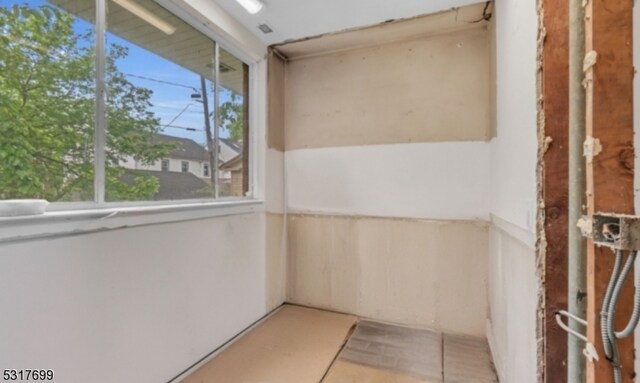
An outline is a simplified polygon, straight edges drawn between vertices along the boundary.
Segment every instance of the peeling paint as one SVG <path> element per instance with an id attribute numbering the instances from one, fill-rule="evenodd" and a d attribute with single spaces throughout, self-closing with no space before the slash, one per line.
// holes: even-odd
<path id="1" fill-rule="evenodd" d="M 599 139 L 588 136 L 586 139 L 583 146 L 584 148 L 584 155 L 587 159 L 587 162 L 590 163 L 592 162 L 594 157 L 598 155 L 602 151 L 602 147 Z"/>
<path id="2" fill-rule="evenodd" d="M 591 218 L 586 216 L 583 216 L 583 217 L 579 219 L 576 226 L 581 230 L 583 236 L 589 237 L 592 235 L 593 231 L 593 223 Z"/>
<path id="3" fill-rule="evenodd" d="M 592 68 L 596 63 L 597 61 L 597 52 L 593 51 L 589 51 L 585 56 L 583 64 L 583 71 L 585 72 Z"/>
<path id="4" fill-rule="evenodd" d="M 547 153 L 546 152 L 553 141 L 553 140 L 550 136 L 546 136 L 544 139 L 543 144 L 542 142 L 543 147 L 542 149 L 543 153 Z"/>

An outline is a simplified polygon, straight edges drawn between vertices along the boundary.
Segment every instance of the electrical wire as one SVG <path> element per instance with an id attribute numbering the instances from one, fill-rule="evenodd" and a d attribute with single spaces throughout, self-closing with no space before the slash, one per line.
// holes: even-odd
<path id="1" fill-rule="evenodd" d="M 169 126 L 179 118 L 191 105 L 193 105 L 192 103 L 188 103 L 170 122 L 166 124 L 162 125 L 163 126 Z"/>
<path id="2" fill-rule="evenodd" d="M 199 93 L 199 92 L 195 87 L 168 81 L 164 80 L 157 79 L 145 76 L 128 73 L 123 73 L 127 76 L 141 79 L 173 86 L 180 87 L 192 90 Z"/>
<path id="3" fill-rule="evenodd" d="M 615 255 L 615 259 L 613 268 L 610 279 L 607 286 L 604 297 L 600 315 L 601 335 L 606 358 L 609 360 L 613 360 L 613 348 L 611 340 L 608 335 L 608 330 L 607 330 L 609 310 L 611 299 L 616 282 L 618 278 L 622 259 L 622 250 L 616 250 Z"/>
<path id="4" fill-rule="evenodd" d="M 632 316 L 625 329 L 620 332 L 615 332 L 615 318 L 617 302 L 621 294 L 623 286 L 634 265 L 637 255 L 637 251 L 632 251 L 628 256 L 621 271 L 620 267 L 623 255 L 622 250 L 616 250 L 613 271 L 605 293 L 601 313 L 601 334 L 606 357 L 612 363 L 613 371 L 614 383 L 622 383 L 622 373 L 620 361 L 620 357 L 617 345 L 617 339 L 631 335 L 640 318 L 640 297 L 638 291 L 640 286 L 636 286 L 636 291 Z"/>
<path id="5" fill-rule="evenodd" d="M 203 129 L 199 129 L 188 127 L 174 125 L 170 125 L 166 124 L 168 125 L 162 125 L 161 128 L 165 128 L 180 129 L 193 132 L 204 132 L 204 130 Z"/>
<path id="6" fill-rule="evenodd" d="M 634 303 L 632 315 L 626 327 L 621 331 L 616 333 L 616 338 L 624 338 L 630 336 L 634 331 L 640 321 L 640 272 L 636 277 L 635 292 L 634 299 Z"/>

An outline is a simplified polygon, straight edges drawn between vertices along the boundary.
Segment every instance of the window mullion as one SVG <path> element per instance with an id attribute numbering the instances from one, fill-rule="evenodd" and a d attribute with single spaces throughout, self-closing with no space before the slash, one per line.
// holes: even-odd
<path id="1" fill-rule="evenodd" d="M 96 72 L 95 85 L 96 89 L 95 112 L 95 148 L 94 179 L 94 202 L 99 205 L 104 204 L 105 200 L 106 166 L 105 152 L 106 140 L 106 104 L 105 59 L 106 23 L 106 0 L 96 0 L 96 49 L 95 58 Z"/>
<path id="2" fill-rule="evenodd" d="M 219 198 L 219 158 L 220 154 L 219 133 L 220 125 L 219 84 L 220 78 L 219 74 L 220 64 L 220 59 L 219 44 L 214 40 L 214 53 L 215 57 L 214 72 L 214 114 L 215 118 L 214 123 L 214 162 L 212 171 L 214 175 L 214 186 L 215 198 Z"/>

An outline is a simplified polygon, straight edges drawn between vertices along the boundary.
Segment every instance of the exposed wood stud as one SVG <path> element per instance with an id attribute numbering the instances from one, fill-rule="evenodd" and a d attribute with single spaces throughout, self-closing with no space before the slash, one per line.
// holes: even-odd
<path id="1" fill-rule="evenodd" d="M 601 0 L 587 3 L 586 9 L 586 52 L 597 52 L 597 58 L 586 64 L 587 136 L 597 138 L 600 142 L 600 152 L 587 159 L 587 210 L 590 215 L 599 212 L 634 214 L 633 183 L 633 112 L 632 13 L 633 1 Z M 613 255 L 610 249 L 597 247 L 589 240 L 587 257 L 588 287 L 588 338 L 596 347 L 600 355 L 604 355 L 600 333 L 600 311 L 603 297 L 613 264 Z M 619 341 L 623 379 L 624 383 L 633 381 L 634 371 L 633 336 Z M 587 364 L 587 383 L 613 382 L 612 367 L 604 357 L 599 362 Z M 633 278 L 629 277 L 617 307 L 617 326 L 620 330 L 629 317 L 632 308 Z"/>
<path id="2" fill-rule="evenodd" d="M 568 130 L 569 118 L 568 111 L 569 87 L 568 78 L 569 10 L 567 1 L 541 0 L 539 12 L 542 24 L 540 34 L 544 35 L 543 44 L 539 47 L 541 58 L 541 75 L 539 86 L 539 96 L 543 103 L 541 109 L 539 137 L 543 137 L 540 142 L 542 157 L 538 160 L 542 161 L 539 178 L 540 201 L 546 208 L 540 236 L 546 240 L 539 243 L 540 271 L 544 285 L 542 309 L 543 321 L 539 324 L 543 337 L 543 343 L 539 357 L 540 381 L 551 383 L 564 382 L 567 378 L 567 334 L 555 324 L 554 315 L 556 311 L 566 309 L 568 304 L 567 296 L 568 186 Z"/>

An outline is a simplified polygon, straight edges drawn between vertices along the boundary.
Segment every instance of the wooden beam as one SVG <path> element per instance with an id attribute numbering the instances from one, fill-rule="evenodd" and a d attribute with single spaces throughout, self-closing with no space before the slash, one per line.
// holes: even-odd
<path id="1" fill-rule="evenodd" d="M 568 235 L 568 171 L 569 69 L 568 65 L 569 17 L 568 1 L 544 0 L 541 15 L 545 36 L 542 48 L 541 85 L 544 124 L 544 137 L 550 139 L 550 143 L 542 158 L 544 164 L 541 183 L 543 201 L 545 208 L 544 234 L 546 239 L 546 247 L 543 254 L 542 270 L 545 282 L 543 311 L 544 317 L 543 324 L 544 342 L 541 356 L 545 383 L 565 382 L 567 378 L 567 335 L 556 323 L 554 317 L 555 312 L 567 309 Z"/>
<path id="2" fill-rule="evenodd" d="M 633 179 L 634 173 L 633 128 L 633 102 L 632 21 L 633 0 L 590 0 L 586 8 L 586 53 L 590 59 L 586 60 L 587 136 L 599 140 L 599 145 L 594 145 L 595 152 L 601 151 L 587 162 L 587 208 L 589 215 L 597 212 L 634 213 Z M 614 256 L 610 249 L 596 247 L 589 241 L 587 251 L 588 312 L 587 317 L 589 324 L 587 334 L 590 341 L 595 344 L 600 356 L 600 362 L 587 364 L 587 383 L 602 383 L 613 382 L 611 365 L 604 357 L 600 333 L 600 310 L 606 285 L 610 277 Z M 624 383 L 633 382 L 634 370 L 633 336 L 619 341 L 619 346 Z M 620 330 L 629 317 L 632 307 L 633 277 L 629 281 L 618 304 L 616 328 Z"/>

